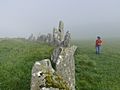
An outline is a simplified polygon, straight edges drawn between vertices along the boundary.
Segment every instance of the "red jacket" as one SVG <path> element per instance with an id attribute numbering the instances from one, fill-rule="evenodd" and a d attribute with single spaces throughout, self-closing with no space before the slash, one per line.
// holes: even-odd
<path id="1" fill-rule="evenodd" d="M 101 39 L 97 39 L 96 42 L 96 46 L 101 46 L 102 44 L 102 40 Z"/>

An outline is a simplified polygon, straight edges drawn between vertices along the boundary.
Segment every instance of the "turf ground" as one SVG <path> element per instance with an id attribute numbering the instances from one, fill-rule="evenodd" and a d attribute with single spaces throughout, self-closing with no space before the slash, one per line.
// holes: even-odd
<path id="1" fill-rule="evenodd" d="M 76 74 L 76 90 L 120 90 L 120 40 L 108 40 L 106 39 L 103 44 L 102 51 L 103 52 L 99 55 L 96 55 L 95 53 L 95 49 L 94 40 L 75 41 L 74 44 L 75 44 L 79 47 L 78 48 L 75 54 Z M 45 58 L 50 58 L 51 52 L 52 54 L 53 47 L 45 44 L 41 44 L 36 42 L 32 42 L 21 40 L 3 40 L 1 41 L 0 42 L 0 90 L 30 90 L 30 86 L 31 72 L 32 67 L 35 61 L 44 59 Z"/>
<path id="2" fill-rule="evenodd" d="M 113 39 L 106 39 L 103 44 L 102 49 L 102 51 L 100 55 L 96 55 L 95 52 L 95 46 L 94 41 L 91 40 L 87 41 L 77 41 L 76 43 L 78 47 L 78 49 L 75 56 L 76 58 L 76 76 L 77 84 L 76 86 L 77 90 L 120 90 L 120 40 Z M 89 64 L 90 63 L 92 64 Z"/>
<path id="3" fill-rule="evenodd" d="M 21 40 L 4 40 L 0 41 L 0 90 L 30 90 L 30 85 L 31 73 L 32 67 L 35 61 L 40 60 L 47 58 L 49 58 L 51 54 L 53 47 L 43 44 L 38 43 L 36 42 L 32 42 Z"/>

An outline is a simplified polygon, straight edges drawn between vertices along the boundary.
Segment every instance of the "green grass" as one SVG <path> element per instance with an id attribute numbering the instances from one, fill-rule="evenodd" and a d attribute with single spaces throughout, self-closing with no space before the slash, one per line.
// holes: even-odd
<path id="1" fill-rule="evenodd" d="M 102 49 L 102 51 L 101 55 L 96 55 L 95 52 L 95 48 L 94 41 L 92 41 L 88 40 L 90 41 L 85 41 L 73 42 L 76 43 L 78 45 L 78 49 L 75 55 L 76 59 L 76 89 L 79 90 L 120 90 L 120 40 L 108 40 L 104 41 Z M 94 65 L 93 66 L 89 65 L 88 62 L 92 62 L 90 63 Z"/>
<path id="2" fill-rule="evenodd" d="M 104 41 L 103 48 L 102 46 L 102 51 L 101 55 L 96 55 L 95 52 L 95 48 L 94 41 L 88 40 L 90 41 L 78 41 L 74 42 L 78 47 L 78 48 L 75 54 L 76 76 L 76 90 L 120 90 L 120 40 L 108 40 Z M 12 40 L 4 40 L 0 41 L 0 90 L 30 90 L 30 86 L 31 72 L 32 67 L 35 61 L 41 60 L 46 58 L 50 58 L 50 56 L 53 50 L 53 47 L 48 45 L 35 42 L 31 42 L 23 40 L 19 40 L 16 39 Z"/>
<path id="3" fill-rule="evenodd" d="M 4 41 L 0 41 L 0 90 L 30 90 L 30 85 L 31 73 L 32 67 L 35 61 L 40 60 L 47 58 L 50 58 L 51 53 L 53 49 L 53 47 L 47 45 L 34 42 L 31 42 L 19 40 L 2 40 Z"/>

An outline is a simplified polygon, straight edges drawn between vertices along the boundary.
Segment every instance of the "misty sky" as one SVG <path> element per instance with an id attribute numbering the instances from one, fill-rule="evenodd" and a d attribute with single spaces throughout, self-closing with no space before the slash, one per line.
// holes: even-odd
<path id="1" fill-rule="evenodd" d="M 48 32 L 52 32 L 53 27 L 57 27 L 58 25 L 59 20 L 65 21 L 64 22 L 65 26 L 65 30 L 69 30 L 74 38 L 93 38 L 99 35 L 103 37 L 119 37 L 120 31 L 120 0 L 0 0 L 0 37 L 27 37 L 32 33 L 36 34 L 40 33 L 44 34 Z"/>

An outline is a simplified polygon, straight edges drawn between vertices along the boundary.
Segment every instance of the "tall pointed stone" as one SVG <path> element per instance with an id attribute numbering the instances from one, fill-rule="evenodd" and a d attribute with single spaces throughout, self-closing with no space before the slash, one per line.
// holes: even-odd
<path id="1" fill-rule="evenodd" d="M 58 28 L 60 39 L 60 41 L 63 41 L 64 39 L 64 24 L 61 20 L 59 23 L 59 28 Z"/>

